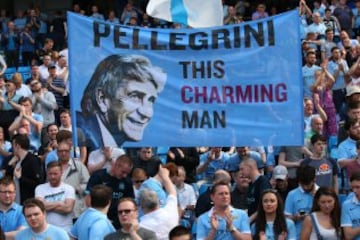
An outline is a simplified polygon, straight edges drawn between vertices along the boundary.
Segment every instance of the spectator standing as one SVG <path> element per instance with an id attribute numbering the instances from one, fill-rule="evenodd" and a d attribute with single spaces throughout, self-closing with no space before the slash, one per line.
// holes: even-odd
<path id="1" fill-rule="evenodd" d="M 68 234 L 62 229 L 58 227 L 54 226 L 50 224 L 46 221 L 46 211 L 45 206 L 41 200 L 32 198 L 25 201 L 23 207 L 23 214 L 24 214 L 29 227 L 21 231 L 15 236 L 15 240 L 33 239 L 34 240 L 50 239 L 65 240 L 70 240 Z"/>
<path id="2" fill-rule="evenodd" d="M 49 32 L 52 37 L 51 38 L 53 39 L 54 43 L 54 50 L 58 51 L 62 50 L 64 46 L 64 42 L 66 41 L 67 35 L 67 24 L 66 20 L 63 16 L 62 12 L 59 10 L 55 12 L 55 16 L 53 20 L 51 21 L 50 28 Z"/>
<path id="3" fill-rule="evenodd" d="M 131 198 L 121 198 L 118 205 L 118 211 L 117 209 L 119 221 L 122 227 L 117 231 L 106 236 L 104 240 L 133 239 L 140 239 L 153 240 L 157 240 L 155 232 L 151 230 L 139 226 L 138 219 L 138 215 L 139 215 L 136 202 Z"/>
<path id="4" fill-rule="evenodd" d="M 171 147 L 168 152 L 167 158 L 167 162 L 174 162 L 176 165 L 185 167 L 184 168 L 186 173 L 186 177 L 185 182 L 189 184 L 197 182 L 196 181 L 196 168 L 199 164 L 199 154 L 196 148 L 194 147 Z"/>
<path id="5" fill-rule="evenodd" d="M 71 145 L 63 141 L 58 144 L 57 151 L 59 161 L 57 161 L 61 164 L 62 170 L 62 174 L 61 178 L 63 182 L 72 186 L 75 190 L 75 205 L 73 209 L 73 217 L 74 219 L 78 218 L 80 214 L 86 209 L 85 202 L 85 190 L 90 176 L 88 171 L 86 167 L 82 162 L 71 157 L 70 153 L 71 149 Z"/>
<path id="6" fill-rule="evenodd" d="M 317 239 L 321 236 L 322 239 L 333 240 L 339 240 L 343 238 L 341 238 L 340 217 L 340 206 L 338 197 L 336 193 L 333 189 L 324 187 L 320 187 L 317 191 L 314 197 L 312 209 L 310 215 L 306 216 L 304 220 L 301 235 L 301 240 L 313 239 Z"/>
<path id="7" fill-rule="evenodd" d="M 257 217 L 253 225 L 251 226 L 254 239 L 273 239 L 281 239 L 296 240 L 296 230 L 294 222 L 290 219 L 286 218 L 284 212 L 284 205 L 281 198 L 280 194 L 276 192 L 277 191 L 272 189 L 268 189 L 262 192 L 257 212 Z"/>
<path id="8" fill-rule="evenodd" d="M 152 177 L 156 175 L 158 171 L 159 167 L 159 166 L 161 163 L 160 159 L 153 155 L 152 148 L 148 147 L 142 147 L 139 151 L 138 157 L 134 159 L 134 168 L 140 168 L 144 169 L 147 175 L 147 176 Z"/>
<path id="9" fill-rule="evenodd" d="M 22 65 L 26 66 L 30 66 L 35 63 L 34 61 L 36 60 L 35 49 L 35 35 L 30 29 L 30 24 L 26 24 L 24 29 L 25 30 L 20 33 L 20 44 L 22 48 L 21 52 L 22 54 Z"/>
<path id="10" fill-rule="evenodd" d="M 14 157 L 12 161 L 8 164 L 12 166 L 14 179 L 17 186 L 16 186 L 18 202 L 23 203 L 27 199 L 35 197 L 35 190 L 36 186 L 42 183 L 44 178 L 43 171 L 40 159 L 28 151 L 30 145 L 30 141 L 26 135 L 17 134 L 13 138 L 12 142 Z"/>
<path id="11" fill-rule="evenodd" d="M 5 53 L 6 61 L 8 67 L 16 67 L 16 69 L 19 65 L 19 54 L 18 56 L 19 50 L 19 46 L 20 42 L 18 33 L 16 31 L 15 26 L 13 21 L 9 21 L 7 24 L 7 29 L 3 32 L 1 40 L 2 45 Z"/>
<path id="12" fill-rule="evenodd" d="M 167 240 L 169 232 L 173 227 L 177 226 L 179 222 L 178 205 L 175 187 L 169 176 L 169 170 L 161 166 L 159 168 L 159 175 L 162 181 L 166 191 L 168 195 L 165 207 L 160 208 L 159 204 L 159 200 L 155 192 L 151 190 L 147 189 L 143 190 L 140 194 L 140 205 L 144 214 L 140 219 L 140 227 L 142 227 L 151 230 L 157 228 L 156 235 L 159 240 Z M 162 226 L 159 229 L 158 226 Z"/>
<path id="13" fill-rule="evenodd" d="M 218 240 L 223 239 L 240 239 L 247 240 L 251 239 L 250 228 L 249 223 L 249 219 L 245 211 L 231 207 L 230 203 L 231 203 L 230 187 L 228 183 L 220 183 L 215 184 L 212 188 L 211 193 L 211 198 L 213 202 L 213 206 L 210 211 L 204 213 L 198 218 L 197 222 L 196 239 L 200 240 L 207 239 L 214 239 Z"/>
<path id="14" fill-rule="evenodd" d="M 338 170 L 337 163 L 333 159 L 327 158 L 324 154 L 326 150 L 327 146 L 327 142 L 325 136 L 320 134 L 316 134 L 311 137 L 312 154 L 313 153 L 311 157 L 307 158 L 303 161 L 302 161 L 301 165 L 308 165 L 314 167 L 316 171 L 316 184 L 321 187 L 328 187 L 333 189 L 338 194 Z"/>
<path id="15" fill-rule="evenodd" d="M 272 177 L 270 181 L 270 182 L 273 187 L 273 188 L 277 190 L 281 197 L 283 202 L 285 203 L 286 198 L 291 189 L 289 188 L 288 181 L 288 171 L 286 167 L 281 165 L 277 165 L 273 170 Z"/>
<path id="16" fill-rule="evenodd" d="M 347 239 L 359 240 L 360 238 L 360 227 L 359 223 L 360 215 L 359 207 L 360 195 L 360 172 L 357 172 L 352 175 L 350 179 L 351 185 L 351 187 L 354 193 L 350 199 L 344 200 L 346 201 L 342 204 L 341 219 L 341 226 L 343 229 L 344 233 L 344 237 Z"/>
<path id="17" fill-rule="evenodd" d="M 72 239 L 77 239 L 81 240 L 83 239 L 92 240 L 103 239 L 106 235 L 115 231 L 115 229 L 109 220 L 106 215 L 107 215 L 112 199 L 112 190 L 108 187 L 100 184 L 95 186 L 91 188 L 90 195 L 91 201 L 91 206 L 83 213 L 80 216 L 72 228 L 69 233 Z"/>
<path id="18" fill-rule="evenodd" d="M 250 219 L 250 223 L 254 221 L 257 215 L 256 211 L 260 203 L 260 197 L 262 193 L 265 189 L 269 189 L 272 187 L 271 186 L 267 178 L 263 175 L 261 175 L 257 167 L 256 161 L 253 159 L 249 158 L 242 161 L 239 166 L 240 171 L 241 175 L 251 180 L 247 193 L 247 197 L 248 213 Z"/>
<path id="19" fill-rule="evenodd" d="M 16 190 L 15 183 L 9 176 L 4 178 L 0 179 L 0 218 L 2 219 L 0 225 L 2 229 L 5 233 L 5 236 L 10 239 L 13 239 L 16 234 L 21 230 L 26 228 L 27 226 L 25 218 L 22 212 L 22 206 L 15 202 L 16 194 Z"/>
<path id="20" fill-rule="evenodd" d="M 349 35 L 351 33 L 353 24 L 353 13 L 350 7 L 348 6 L 347 5 L 347 0 L 339 0 L 339 2 L 335 9 L 334 8 L 333 14 L 338 20 L 340 24 L 341 28 L 341 30 L 345 30 Z"/>
<path id="21" fill-rule="evenodd" d="M 112 201 L 108 213 L 108 217 L 112 222 L 115 228 L 118 229 L 120 225 L 117 214 L 117 201 L 121 198 L 125 197 L 129 197 L 133 198 L 134 194 L 132 185 L 131 180 L 127 177 L 130 173 L 133 166 L 132 160 L 126 155 L 122 155 L 112 162 L 111 166 L 107 169 L 103 169 L 99 170 L 91 175 L 86 188 L 86 193 L 89 194 L 92 187 L 98 184 L 102 184 L 108 186 L 113 190 Z"/>
<path id="22" fill-rule="evenodd" d="M 211 183 L 212 179 L 214 175 L 215 171 L 222 169 L 226 169 L 227 164 L 229 159 L 229 155 L 226 153 L 222 151 L 221 147 L 212 147 L 209 151 L 200 155 L 200 163 L 196 170 L 198 175 L 198 176 L 202 176 L 201 180 L 199 181 L 198 185 L 200 185 L 205 182 L 206 183 Z"/>
<path id="23" fill-rule="evenodd" d="M 310 213 L 313 201 L 314 195 L 319 187 L 315 183 L 315 168 L 308 166 L 304 166 L 297 169 L 297 174 L 299 181 L 299 187 L 289 192 L 285 202 L 285 212 L 286 216 L 293 220 L 295 222 L 296 230 L 296 239 L 300 239 L 302 224 L 305 217 Z"/>
<path id="24" fill-rule="evenodd" d="M 68 232 L 71 228 L 73 223 L 72 220 L 72 214 L 74 206 L 75 200 L 75 191 L 73 187 L 65 183 L 61 180 L 62 172 L 62 165 L 58 162 L 52 162 L 46 166 L 47 172 L 47 178 L 48 182 L 37 186 L 35 190 L 35 197 L 43 202 L 45 206 L 47 222 L 51 224 L 59 227 Z"/>

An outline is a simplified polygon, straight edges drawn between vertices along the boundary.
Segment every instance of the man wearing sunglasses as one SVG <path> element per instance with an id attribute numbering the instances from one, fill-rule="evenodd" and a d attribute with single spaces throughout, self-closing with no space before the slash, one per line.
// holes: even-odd
<path id="1" fill-rule="evenodd" d="M 119 202 L 117 210 L 119 221 L 122 227 L 116 232 L 108 235 L 103 239 L 106 240 L 129 239 L 137 239 L 156 240 L 157 238 L 155 232 L 152 231 L 139 226 L 138 219 L 138 211 L 136 203 L 132 198 L 121 198 Z"/>

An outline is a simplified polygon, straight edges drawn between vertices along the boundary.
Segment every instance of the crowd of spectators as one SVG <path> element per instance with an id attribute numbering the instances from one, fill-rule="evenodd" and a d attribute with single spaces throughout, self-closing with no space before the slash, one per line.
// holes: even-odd
<path id="1" fill-rule="evenodd" d="M 303 64 L 302 75 L 304 94 L 304 146 L 250 146 L 204 147 L 167 147 L 165 154 L 155 147 L 127 148 L 105 146 L 96 150 L 88 146 L 82 130 L 72 126 L 69 108 L 69 81 L 66 19 L 63 12 L 58 11 L 51 17 L 35 8 L 9 15 L 7 10 L 0 10 L 0 41 L 3 54 L 0 58 L 0 225 L 5 239 L 70 239 L 211 239 L 360 239 L 360 39 L 360 1 L 340 0 L 286 1 L 282 0 L 252 1 L 233 0 L 223 1 L 224 24 L 235 24 L 250 20 L 256 20 L 294 9 L 299 12 Z M 186 28 L 187 26 L 149 17 L 138 1 L 124 3 L 123 10 L 111 9 L 105 14 L 95 5 L 81 6 L 76 3 L 70 11 L 114 23 L 152 28 Z M 73 146 L 72 131 L 77 131 L 77 146 Z M 20 71 L 21 67 L 27 67 L 27 71 Z"/>

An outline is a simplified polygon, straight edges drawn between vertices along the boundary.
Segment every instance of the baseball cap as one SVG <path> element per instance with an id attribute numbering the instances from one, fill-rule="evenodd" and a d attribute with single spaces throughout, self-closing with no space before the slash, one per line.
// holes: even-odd
<path id="1" fill-rule="evenodd" d="M 52 63 L 48 65 L 48 69 L 51 69 L 56 68 L 56 65 Z"/>
<path id="2" fill-rule="evenodd" d="M 280 165 L 276 166 L 273 170 L 273 177 L 274 179 L 278 179 L 285 180 L 288 174 L 288 171 L 286 167 L 282 165 Z"/>
<path id="3" fill-rule="evenodd" d="M 347 93 L 346 92 L 346 97 L 349 97 L 354 94 L 360 94 L 360 87 L 356 85 L 352 86 L 347 87 L 346 91 Z"/>

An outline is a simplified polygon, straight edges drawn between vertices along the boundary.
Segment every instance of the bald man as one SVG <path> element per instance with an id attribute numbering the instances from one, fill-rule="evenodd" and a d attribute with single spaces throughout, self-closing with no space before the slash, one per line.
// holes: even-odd
<path id="1" fill-rule="evenodd" d="M 257 208 L 259 204 L 260 197 L 262 193 L 265 189 L 270 189 L 271 187 L 269 181 L 265 176 L 261 175 L 257 167 L 257 164 L 255 160 L 251 158 L 247 158 L 242 161 L 239 166 L 240 175 L 244 177 L 249 178 L 251 182 L 250 181 L 249 187 L 247 192 L 247 196 L 248 214 L 252 223 L 255 220 Z"/>

